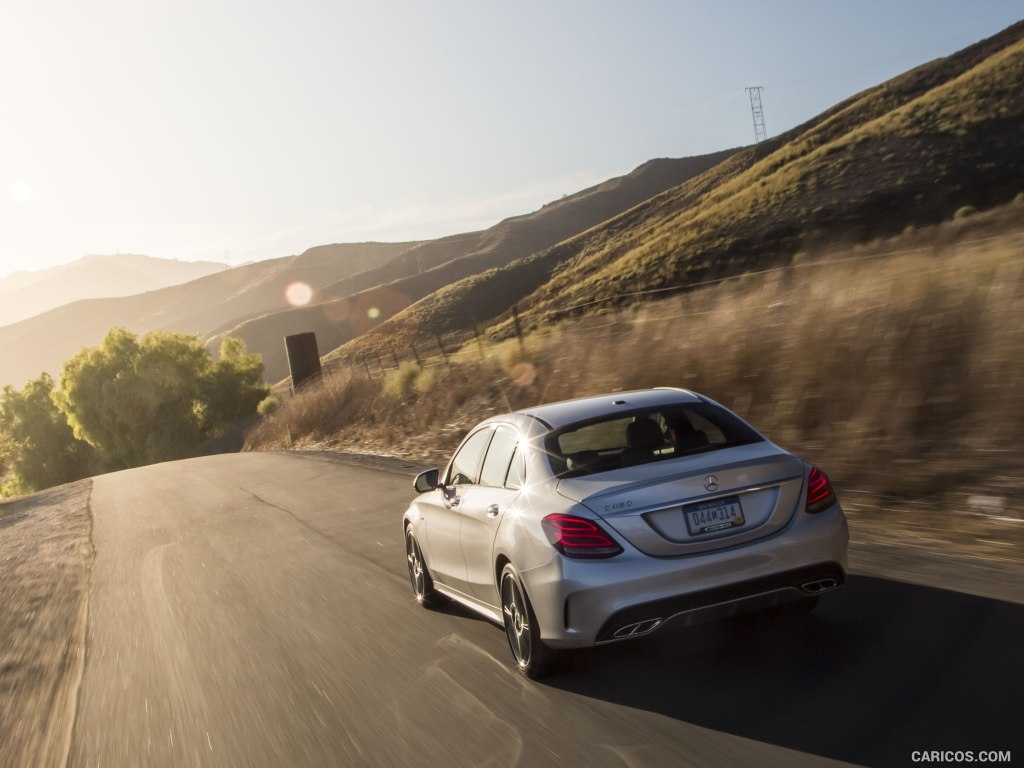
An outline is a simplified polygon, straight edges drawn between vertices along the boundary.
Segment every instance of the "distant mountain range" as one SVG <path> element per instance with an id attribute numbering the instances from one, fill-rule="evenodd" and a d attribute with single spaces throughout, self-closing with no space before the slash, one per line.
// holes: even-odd
<path id="1" fill-rule="evenodd" d="M 0 280 L 0 326 L 11 324 L 74 301 L 86 299 L 127 296 L 179 284 L 228 269 L 226 265 L 212 262 L 194 262 L 171 260 L 131 254 L 89 255 L 68 264 L 33 272 L 16 272 Z"/>
<path id="2" fill-rule="evenodd" d="M 218 272 L 181 284 L 130 296 L 80 300 L 0 328 L 0 383 L 18 386 L 45 370 L 56 377 L 64 362 L 83 347 L 98 344 L 111 327 L 122 326 L 138 334 L 153 330 L 170 330 L 208 337 L 225 324 L 237 324 L 246 318 L 280 310 L 289 306 L 285 291 L 292 283 L 303 282 L 316 289 L 385 262 L 409 248 L 411 243 L 387 244 L 366 243 L 319 246 L 300 255 L 254 263 Z"/>
<path id="3" fill-rule="evenodd" d="M 283 337 L 294 332 L 316 331 L 321 352 L 326 352 L 368 330 L 422 298 L 465 277 L 514 261 L 580 232 L 720 163 L 731 150 L 695 158 L 652 160 L 631 173 L 550 203 L 533 213 L 508 219 L 482 232 L 465 233 L 426 242 L 344 244 L 315 247 L 298 256 L 254 263 L 141 295 L 75 302 L 0 329 L 0 383 L 20 384 L 44 370 L 56 376 L 64 361 L 84 346 L 98 344 L 111 326 L 122 326 L 134 332 L 168 330 L 202 335 L 214 349 L 225 334 L 241 336 L 251 351 L 262 353 L 268 381 L 278 381 L 288 375 Z M 300 281 L 313 288 L 313 298 L 309 306 L 292 307 L 285 298 L 286 287 Z"/>
<path id="4" fill-rule="evenodd" d="M 287 376 L 283 335 L 315 330 L 321 351 L 329 360 L 359 362 L 367 355 L 406 354 L 411 346 L 435 343 L 435 336 L 481 327 L 498 336 L 509 333 L 509 309 L 516 303 L 528 325 L 539 325 L 604 306 L 625 304 L 653 291 L 675 292 L 692 285 L 791 262 L 796 252 L 864 241 L 950 218 L 960 207 L 989 208 L 1014 200 L 1024 189 L 1024 21 L 949 57 L 935 60 L 852 97 L 786 133 L 750 147 L 691 158 L 651 160 L 634 171 L 483 230 L 425 242 L 341 244 L 313 248 L 300 255 L 251 264 L 136 295 L 75 301 L 0 328 L 0 384 L 20 384 L 44 370 L 57 374 L 64 360 L 86 345 L 98 344 L 110 327 L 120 325 L 136 332 L 161 329 L 200 334 L 213 346 L 227 333 L 244 338 L 250 350 L 263 354 L 268 381 Z M 312 288 L 312 302 L 293 308 L 285 298 L 286 287 L 299 280 Z M 5 295 L 0 281 L 0 306 L 37 288 L 25 283 Z"/>

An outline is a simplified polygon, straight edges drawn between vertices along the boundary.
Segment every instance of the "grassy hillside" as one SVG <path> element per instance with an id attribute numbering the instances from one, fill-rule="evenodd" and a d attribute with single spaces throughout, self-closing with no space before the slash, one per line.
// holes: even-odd
<path id="1" fill-rule="evenodd" d="M 781 137 L 778 148 L 752 163 L 750 167 L 704 192 L 686 188 L 677 191 L 659 214 L 644 221 L 641 228 L 608 235 L 579 252 L 527 302 L 536 312 L 557 315 L 562 307 L 678 283 L 690 283 L 783 263 L 798 252 L 836 242 L 856 242 L 949 218 L 962 206 L 986 207 L 1011 200 L 1021 190 L 1024 176 L 1024 23 L 960 54 L 926 65 L 850 101 L 847 105 L 793 137 Z"/>
<path id="2" fill-rule="evenodd" d="M 487 320 L 498 322 L 497 335 L 508 334 L 509 326 L 500 322 L 512 303 L 518 303 L 529 323 L 543 324 L 599 307 L 636 301 L 640 292 L 680 290 L 710 280 L 788 263 L 798 254 L 846 243 L 851 244 L 948 219 L 966 205 L 981 209 L 1011 200 L 1024 189 L 1024 22 L 952 56 L 936 60 L 855 96 L 789 132 L 741 152 L 703 174 L 587 232 L 526 259 L 442 288 L 332 355 L 332 359 L 357 359 L 365 353 L 382 354 Z"/>
<path id="3" fill-rule="evenodd" d="M 835 250 L 768 273 L 726 280 L 680 296 L 562 323 L 527 336 L 522 347 L 514 340 L 466 346 L 445 364 L 437 359 L 423 369 L 409 362 L 381 377 L 357 368 L 328 380 L 324 386 L 290 400 L 249 434 L 249 449 L 285 448 L 290 442 L 392 454 L 443 463 L 469 427 L 479 419 L 517 407 L 613 390 L 674 385 L 704 392 L 752 420 L 774 441 L 824 466 L 838 483 L 845 501 L 860 508 L 888 497 L 886 505 L 899 509 L 906 499 L 926 500 L 929 509 L 968 511 L 977 495 L 996 499 L 1000 509 L 1024 511 L 1024 457 L 1018 449 L 1018 426 L 1024 417 L 1024 339 L 1018 323 L 1024 312 L 1024 201 L 993 211 L 854 249 Z"/>
<path id="4" fill-rule="evenodd" d="M 546 205 L 533 213 L 506 219 L 488 230 L 425 243 L 402 253 L 384 267 L 356 275 L 317 292 L 317 305 L 289 310 L 251 319 L 221 331 L 244 338 L 249 348 L 263 353 L 269 380 L 283 379 L 288 374 L 281 336 L 290 333 L 314 330 L 323 353 L 367 332 L 422 297 L 487 270 L 512 262 L 596 225 L 657 194 L 709 169 L 734 153 L 733 149 L 698 157 L 651 160 L 625 176 L 618 177 Z"/>
<path id="5" fill-rule="evenodd" d="M 484 236 L 483 232 L 472 232 L 441 238 L 412 245 L 378 266 L 366 269 L 317 289 L 311 306 L 291 307 L 261 314 L 233 318 L 213 331 L 207 340 L 211 349 L 217 349 L 225 336 L 242 337 L 250 350 L 258 352 L 263 356 L 266 380 L 277 381 L 288 375 L 287 358 L 283 341 L 285 335 L 315 331 L 321 351 L 328 351 L 375 326 L 378 321 L 370 316 L 369 309 L 397 312 L 409 303 L 403 298 L 398 304 L 378 296 L 364 295 L 363 300 L 347 298 L 379 285 L 387 284 L 422 272 L 440 264 L 459 258 L 479 248 Z"/>
<path id="6" fill-rule="evenodd" d="M 487 231 L 458 234 L 419 243 L 403 251 L 385 264 L 373 269 L 369 269 L 324 287 L 318 294 L 317 299 L 322 302 L 341 299 L 375 286 L 391 283 L 400 279 L 421 273 L 434 267 L 477 251 L 487 239 Z"/>

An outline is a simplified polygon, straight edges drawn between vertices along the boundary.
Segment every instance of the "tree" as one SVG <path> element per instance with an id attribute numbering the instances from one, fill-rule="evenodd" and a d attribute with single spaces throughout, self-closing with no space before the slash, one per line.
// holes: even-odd
<path id="1" fill-rule="evenodd" d="M 107 469 L 118 469 L 185 457 L 195 450 L 203 439 L 214 436 L 227 425 L 255 414 L 258 402 L 266 393 L 267 387 L 257 384 L 263 368 L 258 356 L 246 354 L 244 344 L 234 339 L 221 346 L 229 353 L 214 365 L 200 337 L 155 331 L 140 338 L 122 328 L 114 328 L 99 346 L 85 349 L 64 364 L 57 401 L 74 430 L 75 436 L 93 445 Z M 260 397 L 249 406 L 257 391 Z"/>
<path id="2" fill-rule="evenodd" d="M 19 391 L 10 386 L 4 388 L 0 397 L 0 450 L 6 457 L 0 464 L 8 464 L 14 478 L 5 488 L 12 492 L 29 492 L 76 480 L 89 475 L 94 467 L 94 456 L 91 446 L 75 437 L 64 415 L 57 407 L 53 399 L 53 378 L 44 373 L 38 378 L 29 382 Z"/>
<path id="3" fill-rule="evenodd" d="M 6 488 L 10 463 L 14 450 L 13 442 L 9 436 L 0 431 L 0 498 L 8 492 Z"/>
<path id="4" fill-rule="evenodd" d="M 218 362 L 210 367 L 201 384 L 205 406 L 202 432 L 204 439 L 216 438 L 223 434 L 225 430 L 234 425 L 245 421 L 256 415 L 259 404 L 269 394 L 269 387 L 260 383 L 263 371 L 261 355 L 247 353 L 245 342 L 238 337 L 227 337 L 221 343 Z"/>

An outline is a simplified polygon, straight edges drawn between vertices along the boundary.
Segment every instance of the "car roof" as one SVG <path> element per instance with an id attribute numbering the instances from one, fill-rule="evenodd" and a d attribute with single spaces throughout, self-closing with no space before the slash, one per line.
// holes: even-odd
<path id="1" fill-rule="evenodd" d="M 674 388 L 657 388 L 653 389 L 610 393 L 601 395 L 579 398 L 531 407 L 515 412 L 540 420 L 554 430 L 564 426 L 620 410 L 625 412 L 643 408 L 701 402 L 702 398 L 691 391 Z"/>

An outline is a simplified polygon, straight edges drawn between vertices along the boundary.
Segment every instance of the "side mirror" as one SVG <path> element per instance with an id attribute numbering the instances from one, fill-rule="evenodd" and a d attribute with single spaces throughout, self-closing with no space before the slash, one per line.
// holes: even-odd
<path id="1" fill-rule="evenodd" d="M 414 482 L 414 489 L 419 493 L 425 493 L 436 489 L 439 484 L 439 469 L 430 469 L 418 475 Z"/>

